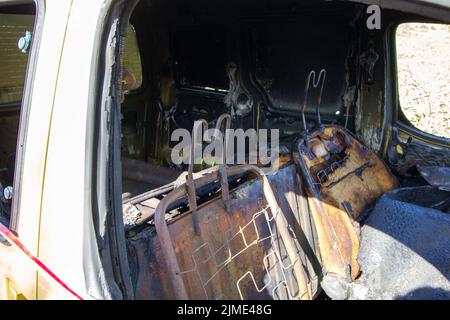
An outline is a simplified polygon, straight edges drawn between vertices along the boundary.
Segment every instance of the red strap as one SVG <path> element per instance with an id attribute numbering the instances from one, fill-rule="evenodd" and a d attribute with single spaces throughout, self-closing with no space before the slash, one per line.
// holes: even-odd
<path id="1" fill-rule="evenodd" d="M 55 274 L 38 258 L 29 252 L 14 234 L 10 230 L 0 223 L 0 234 L 4 236 L 10 243 L 14 245 L 18 248 L 30 258 L 37 266 L 43 270 L 58 283 L 78 299 L 83 301 L 83 298 L 70 288 Z"/>

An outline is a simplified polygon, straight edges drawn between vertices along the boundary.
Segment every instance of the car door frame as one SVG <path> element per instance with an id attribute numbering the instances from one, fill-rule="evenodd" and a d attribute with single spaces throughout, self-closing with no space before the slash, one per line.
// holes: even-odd
<path id="1" fill-rule="evenodd" d="M 450 17 L 450 7 L 441 9 L 441 13 L 434 18 L 430 15 L 426 17 L 407 13 L 401 18 L 390 20 L 385 29 L 385 44 L 386 66 L 385 100 L 387 105 L 386 111 L 387 121 L 382 148 L 383 156 L 387 158 L 391 164 L 405 156 L 408 151 L 409 147 L 416 148 L 432 148 L 429 150 L 436 150 L 443 153 L 450 152 L 450 139 L 433 135 L 414 127 L 407 119 L 403 113 L 401 107 L 398 86 L 398 74 L 396 48 L 396 31 L 398 26 L 403 23 L 413 22 L 434 23 L 450 23 L 450 18 L 448 20 L 438 20 L 444 16 L 442 12 L 448 11 Z M 427 7 L 431 7 L 432 5 L 422 4 L 425 13 Z M 432 10 L 437 9 L 433 5 Z"/>
<path id="2" fill-rule="evenodd" d="M 46 12 L 46 0 L 32 0 L 30 4 L 34 3 L 36 7 L 35 16 L 35 21 L 29 59 L 27 65 L 21 109 L 16 154 L 14 181 L 14 189 L 11 212 L 11 220 L 9 226 L 0 225 L 0 254 L 2 258 L 0 262 L 0 287 L 2 287 L 1 297 L 7 299 L 35 299 L 37 290 L 36 280 L 38 268 L 47 268 L 37 257 L 38 236 L 40 211 L 28 211 L 23 219 L 30 219 L 34 222 L 19 237 L 20 204 L 21 206 L 24 158 L 27 141 L 30 112 L 35 81 L 36 69 L 38 62 Z M 1 0 L 0 5 L 15 5 L 23 4 L 23 1 L 11 0 Z M 34 182 L 43 177 L 38 173 Z M 42 191 L 38 188 L 34 191 L 38 194 Z"/>

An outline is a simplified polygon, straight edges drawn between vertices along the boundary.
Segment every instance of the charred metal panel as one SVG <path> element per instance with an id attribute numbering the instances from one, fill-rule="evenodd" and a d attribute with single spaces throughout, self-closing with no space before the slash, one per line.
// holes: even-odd
<path id="1" fill-rule="evenodd" d="M 292 299 L 301 298 L 306 289 L 309 299 L 316 294 L 318 279 L 318 262 L 314 255 L 315 247 L 311 230 L 304 221 L 299 221 L 303 216 L 300 210 L 305 208 L 301 204 L 302 195 L 297 185 L 294 165 L 290 165 L 281 169 L 269 179 L 281 212 L 276 213 L 285 215 L 289 228 L 289 233 L 295 245 L 296 256 L 295 261 L 291 261 L 275 224 L 275 218 L 269 207 L 262 190 L 261 183 L 257 180 L 248 181 L 230 193 L 230 206 L 227 213 L 222 198 L 218 198 L 201 205 L 197 208 L 200 230 L 196 232 L 190 211 L 167 222 L 182 279 L 189 299 Z M 127 241 L 131 267 L 134 273 L 135 294 L 137 299 L 169 299 L 178 297 L 170 281 L 169 272 L 154 228 L 150 227 Z M 299 288 L 302 282 L 297 277 L 294 268 L 302 268 L 306 276 L 307 288 Z"/>
<path id="2" fill-rule="evenodd" d="M 182 172 L 182 171 L 175 169 L 162 166 L 155 165 L 142 161 L 122 157 L 122 174 L 124 178 L 129 179 L 140 182 L 144 182 L 152 184 L 159 186 L 168 184 L 178 179 Z"/>
<path id="3" fill-rule="evenodd" d="M 417 166 L 425 166 L 450 167 L 450 149 L 443 148 L 441 149 L 432 147 L 423 143 L 414 143 L 401 147 L 403 154 L 399 159 L 389 159 L 397 172 L 400 176 L 408 174 L 410 170 Z"/>

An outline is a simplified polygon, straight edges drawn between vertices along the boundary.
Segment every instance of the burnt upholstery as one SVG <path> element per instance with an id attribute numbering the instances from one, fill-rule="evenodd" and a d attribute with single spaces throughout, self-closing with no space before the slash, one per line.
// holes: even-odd
<path id="1" fill-rule="evenodd" d="M 352 286 L 351 299 L 450 299 L 450 215 L 442 210 L 448 210 L 450 202 L 450 192 L 446 192 L 430 186 L 422 187 L 397 189 L 386 193 L 380 198 L 361 231 L 361 247 L 358 258 L 361 268 L 361 275 Z"/>

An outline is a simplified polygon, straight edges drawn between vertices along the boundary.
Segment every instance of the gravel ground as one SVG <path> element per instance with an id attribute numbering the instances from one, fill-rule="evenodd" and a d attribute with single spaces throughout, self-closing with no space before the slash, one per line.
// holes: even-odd
<path id="1" fill-rule="evenodd" d="M 403 111 L 412 124 L 423 131 L 439 136 L 450 138 L 450 25 L 409 23 L 399 26 L 397 33 L 397 49 L 399 76 L 400 103 Z"/>

